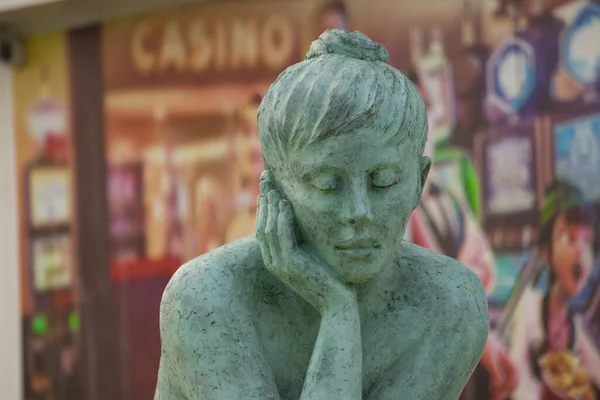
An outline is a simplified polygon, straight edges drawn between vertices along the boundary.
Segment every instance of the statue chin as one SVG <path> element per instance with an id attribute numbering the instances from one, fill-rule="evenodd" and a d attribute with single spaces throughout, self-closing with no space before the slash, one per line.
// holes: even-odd
<path id="1" fill-rule="evenodd" d="M 361 246 L 355 246 L 327 248 L 304 242 L 304 247 L 307 252 L 314 255 L 330 271 L 342 282 L 349 285 L 355 285 L 367 283 L 378 275 L 392 262 L 398 251 L 389 251 L 386 246 L 365 247 Z"/>
<path id="2" fill-rule="evenodd" d="M 374 278 L 383 271 L 385 264 L 381 263 L 376 263 L 364 262 L 360 264 L 352 263 L 343 263 L 332 270 L 343 283 L 351 285 L 357 285 L 366 283 Z"/>

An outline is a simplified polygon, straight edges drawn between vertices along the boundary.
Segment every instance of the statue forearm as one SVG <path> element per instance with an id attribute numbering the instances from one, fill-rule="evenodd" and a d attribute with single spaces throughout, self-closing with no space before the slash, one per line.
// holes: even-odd
<path id="1" fill-rule="evenodd" d="M 323 313 L 320 329 L 312 355 L 300 400 L 330 399 L 357 400 L 362 399 L 362 343 L 359 310 L 357 301 L 355 297 L 352 301 L 336 306 Z"/>

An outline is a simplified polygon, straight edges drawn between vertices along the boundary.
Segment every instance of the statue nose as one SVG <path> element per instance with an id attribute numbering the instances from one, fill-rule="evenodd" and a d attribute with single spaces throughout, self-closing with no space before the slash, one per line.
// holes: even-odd
<path id="1" fill-rule="evenodd" d="M 352 225 L 360 224 L 366 222 L 370 221 L 371 219 L 370 213 L 366 204 L 360 203 L 355 205 L 354 209 L 352 211 L 349 215 L 348 222 Z"/>
<path id="2" fill-rule="evenodd" d="M 344 208 L 344 218 L 346 222 L 352 225 L 359 225 L 371 222 L 373 218 L 369 201 L 367 190 L 363 185 L 357 185 L 351 192 L 348 199 L 343 206 Z"/>

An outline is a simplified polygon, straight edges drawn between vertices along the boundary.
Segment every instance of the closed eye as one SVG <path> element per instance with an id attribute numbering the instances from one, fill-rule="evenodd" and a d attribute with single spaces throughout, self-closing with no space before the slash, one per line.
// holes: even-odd
<path id="1" fill-rule="evenodd" d="M 339 180 L 337 176 L 331 173 L 319 173 L 309 178 L 310 184 L 314 187 L 320 190 L 325 191 L 331 191 L 337 189 L 339 185 Z"/>
<path id="2" fill-rule="evenodd" d="M 396 171 L 392 169 L 387 168 L 383 169 L 374 172 L 371 176 L 372 183 L 374 187 L 381 188 L 387 188 L 392 186 L 399 182 L 400 178 L 400 174 Z"/>

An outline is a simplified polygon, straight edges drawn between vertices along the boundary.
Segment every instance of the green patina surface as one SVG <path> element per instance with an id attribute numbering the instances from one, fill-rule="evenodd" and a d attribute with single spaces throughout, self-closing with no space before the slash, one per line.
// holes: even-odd
<path id="1" fill-rule="evenodd" d="M 417 205 L 430 167 L 430 158 L 422 156 L 427 136 L 426 107 L 410 80 L 388 64 L 387 50 L 361 33 L 330 30 L 313 43 L 305 61 L 287 68 L 271 87 L 260 108 L 258 121 L 266 168 L 262 178 L 255 235 L 230 244 L 188 262 L 175 274 L 165 291 L 161 307 L 162 356 L 155 400 L 204 399 L 295 399 L 328 400 L 389 399 L 442 400 L 457 399 L 482 354 L 488 331 L 487 303 L 481 283 L 466 267 L 451 259 L 401 241 L 410 214 Z"/>

